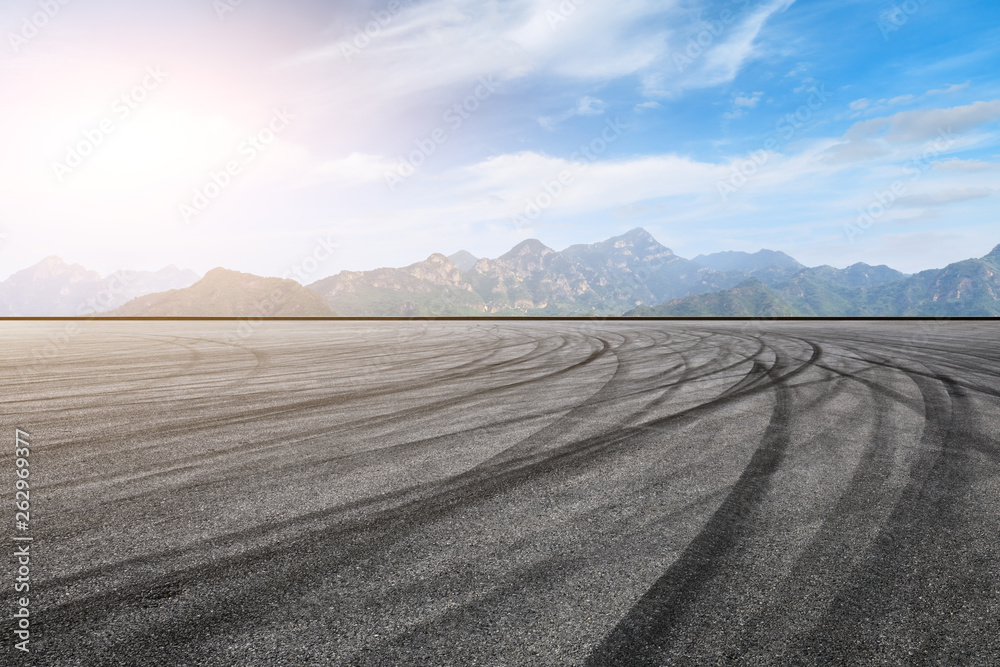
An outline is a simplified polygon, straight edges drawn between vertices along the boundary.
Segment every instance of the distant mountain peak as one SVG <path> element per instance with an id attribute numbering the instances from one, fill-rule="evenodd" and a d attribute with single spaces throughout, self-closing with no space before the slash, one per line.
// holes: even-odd
<path id="1" fill-rule="evenodd" d="M 166 290 L 187 287 L 197 281 L 198 275 L 189 270 L 165 269 L 158 272 L 136 271 L 121 271 L 102 277 L 98 272 L 89 270 L 79 264 L 69 264 L 58 256 L 50 255 L 39 262 L 13 274 L 0 284 L 0 316 L 79 316 L 94 312 L 101 312 L 113 309 L 136 297 Z"/>
<path id="2" fill-rule="evenodd" d="M 457 252 L 448 256 L 448 259 L 463 272 L 471 270 L 479 259 L 471 253 L 465 250 L 460 250 Z"/>
<path id="3" fill-rule="evenodd" d="M 695 257 L 693 261 L 705 267 L 718 271 L 758 271 L 771 267 L 786 270 L 798 270 L 806 267 L 784 252 L 762 249 L 754 253 L 749 253 L 741 251 L 724 251 Z"/>
<path id="4" fill-rule="evenodd" d="M 79 264 L 72 264 L 55 255 L 51 255 L 46 257 L 33 266 L 24 270 L 29 271 L 65 271 L 69 269 L 81 271 L 87 270 Z"/>
<path id="5" fill-rule="evenodd" d="M 992 251 L 982 258 L 984 260 L 994 264 L 1000 267 L 1000 244 L 998 244 Z"/>
<path id="6" fill-rule="evenodd" d="M 91 271 L 78 264 L 69 264 L 57 256 L 53 255 L 45 258 L 36 264 L 12 275 L 7 282 L 12 285 L 16 285 L 24 281 L 35 283 L 41 283 L 61 279 L 65 279 L 74 282 L 96 282 L 100 280 L 100 276 L 97 272 Z"/>
<path id="7" fill-rule="evenodd" d="M 228 269 L 221 267 L 217 267 L 210 270 L 203 276 L 202 280 L 223 278 L 229 276 L 250 275 L 248 274 L 243 274 L 237 271 Z"/>
<path id="8" fill-rule="evenodd" d="M 624 247 L 630 247 L 639 250 L 641 255 L 675 256 L 672 250 L 664 246 L 651 234 L 643 228 L 639 227 L 631 230 L 621 235 L 613 237 L 601 243 L 595 244 L 598 247 L 603 247 L 612 246 L 617 248 Z"/>
<path id="9" fill-rule="evenodd" d="M 500 257 L 500 259 L 509 259 L 519 257 L 526 255 L 544 255 L 556 252 L 537 239 L 525 239 L 516 245 L 509 251 Z"/>
<path id="10" fill-rule="evenodd" d="M 207 272 L 203 278 L 189 287 L 140 296 L 107 314 L 121 316 L 153 316 L 166 317 L 189 316 L 218 317 L 297 316 L 335 316 L 336 314 L 319 295 L 290 279 L 267 277 L 217 267 Z"/>
<path id="11" fill-rule="evenodd" d="M 641 227 L 637 227 L 617 237 L 630 240 L 638 240 L 656 242 L 656 239 L 648 231 Z"/>

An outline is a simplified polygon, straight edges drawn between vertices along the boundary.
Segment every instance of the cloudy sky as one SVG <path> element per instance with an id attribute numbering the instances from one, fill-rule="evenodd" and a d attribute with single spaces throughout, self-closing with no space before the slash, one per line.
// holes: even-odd
<path id="1" fill-rule="evenodd" d="M 324 3 L 314 0 L 5 0 L 0 9 L 0 279 L 51 254 L 105 273 L 121 268 L 154 269 L 171 263 L 204 272 L 216 265 L 279 277 L 321 245 L 337 244 L 336 255 L 314 275 L 416 262 L 435 252 L 498 256 L 522 239 L 534 237 L 555 248 L 600 240 L 641 225 L 683 257 L 728 249 L 785 251 L 807 264 L 885 263 L 909 272 L 987 253 L 1000 239 L 1000 4 L 992 0 L 908 0 L 898 3 L 862 0 L 425 0 Z"/>

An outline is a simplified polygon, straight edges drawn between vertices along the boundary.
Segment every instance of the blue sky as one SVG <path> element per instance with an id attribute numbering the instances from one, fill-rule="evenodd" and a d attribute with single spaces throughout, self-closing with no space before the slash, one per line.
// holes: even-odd
<path id="1" fill-rule="evenodd" d="M 219 266 L 281 277 L 321 245 L 337 244 L 337 253 L 308 278 L 349 270 L 403 264 L 464 248 L 479 256 L 496 256 L 532 236 L 555 248 L 600 240 L 641 225 L 683 257 L 723 250 L 781 249 L 808 264 L 884 263 L 910 272 L 984 254 L 1000 241 L 997 199 L 1000 186 L 1000 4 L 990 1 L 839 1 L 453 0 L 349 2 L 182 0 L 166 3 L 111 0 L 11 0 L 0 7 L 0 132 L 0 234 L 0 274 L 6 275 L 54 254 L 105 273 L 121 268 L 154 269 L 172 263 L 202 271 Z"/>

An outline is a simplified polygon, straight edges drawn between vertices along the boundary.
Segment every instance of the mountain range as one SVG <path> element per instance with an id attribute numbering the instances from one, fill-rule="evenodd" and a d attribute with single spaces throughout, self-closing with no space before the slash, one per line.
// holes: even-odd
<path id="1" fill-rule="evenodd" d="M 68 264 L 58 257 L 50 256 L 33 266 L 13 274 L 0 284 L 0 316 L 34 317 L 39 316 L 80 316 L 114 309 L 137 297 L 173 289 L 182 289 L 195 283 L 200 278 L 195 272 L 170 266 L 155 272 L 122 270 L 105 277 L 78 264 Z"/>
<path id="2" fill-rule="evenodd" d="M 465 250 L 446 256 L 438 253 L 406 267 L 342 272 L 305 286 L 286 279 L 267 278 L 218 268 L 199 279 L 195 273 L 170 267 L 154 273 L 128 272 L 129 281 L 101 276 L 52 257 L 0 283 L 0 306 L 7 315 L 78 315 L 85 311 L 118 316 L 525 316 L 721 316 L 744 317 L 844 316 L 1000 316 L 1000 245 L 984 257 L 908 275 L 883 265 L 856 264 L 843 269 L 827 266 L 807 267 L 781 251 L 764 250 L 754 253 L 728 251 L 685 259 L 675 254 L 641 228 L 604 241 L 555 251 L 534 239 L 524 240 L 496 259 L 476 257 Z"/>
<path id="3" fill-rule="evenodd" d="M 574 245 L 558 253 L 535 239 L 527 239 L 496 259 L 476 258 L 463 250 L 450 258 L 436 253 L 425 260 L 400 269 L 387 268 L 364 272 L 343 272 L 308 285 L 344 316 L 443 316 L 466 315 L 528 316 L 619 315 L 642 304 L 650 305 L 710 289 L 730 287 L 753 274 L 753 270 L 723 273 L 677 256 L 641 228 L 596 244 Z M 709 277 L 716 280 L 707 287 L 701 285 Z M 465 266 L 464 271 L 452 258 Z"/>
<path id="4" fill-rule="evenodd" d="M 1000 244 L 982 258 L 966 260 L 908 276 L 883 266 L 876 267 L 860 264 L 840 270 L 828 266 L 804 269 L 782 279 L 751 277 L 729 289 L 677 299 L 655 306 L 641 306 L 625 313 L 632 316 L 673 316 L 686 317 L 709 316 L 762 317 L 776 316 L 945 317 L 1000 317 Z"/>
<path id="5" fill-rule="evenodd" d="M 337 315 L 319 295 L 290 279 L 272 278 L 216 268 L 190 287 L 142 296 L 108 313 L 109 316 L 140 317 L 329 317 Z"/>

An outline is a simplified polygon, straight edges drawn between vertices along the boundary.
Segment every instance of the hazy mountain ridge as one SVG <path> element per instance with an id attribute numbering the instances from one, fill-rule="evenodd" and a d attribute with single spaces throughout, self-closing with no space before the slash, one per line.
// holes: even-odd
<path id="1" fill-rule="evenodd" d="M 478 259 L 468 270 L 459 270 L 460 280 L 454 276 L 458 268 L 450 259 L 437 256 L 405 268 L 341 273 L 311 285 L 334 308 L 343 314 L 380 316 L 387 315 L 618 315 L 637 308 L 647 308 L 683 297 L 732 289 L 753 277 L 772 287 L 804 271 L 812 271 L 784 253 L 766 250 L 755 253 L 731 252 L 700 256 L 710 267 L 678 256 L 641 227 L 597 243 L 572 245 L 559 253 L 535 239 L 524 240 L 499 257 Z M 886 267 L 859 265 L 840 271 L 827 267 L 832 274 L 824 278 L 836 291 L 904 276 Z M 413 284 L 412 276 L 417 268 L 434 261 L 438 275 Z M 464 251 L 452 257 L 465 262 L 472 256 Z M 345 301 L 344 291 L 354 294 L 351 301 Z M 439 266 L 448 261 L 453 270 Z"/>
<path id="2" fill-rule="evenodd" d="M 638 305 L 659 303 L 670 298 L 685 295 L 706 276 L 718 273 L 678 256 L 657 242 L 646 230 L 637 229 L 598 243 L 574 245 L 558 253 L 535 239 L 524 240 L 499 257 L 478 259 L 470 266 L 472 255 L 464 251 L 451 256 L 469 267 L 463 271 L 449 259 L 437 255 L 409 267 L 360 272 L 343 272 L 310 285 L 337 311 L 351 315 L 566 315 L 617 315 Z M 418 270 L 433 263 L 434 269 L 414 282 Z M 739 274 L 732 284 L 746 278 L 747 274 Z M 450 266 L 459 271 L 459 281 Z"/>
<path id="3" fill-rule="evenodd" d="M 313 283 L 307 286 L 326 300 L 328 305 L 343 316 L 411 316 L 432 314 L 440 316 L 481 315 L 487 311 L 482 299 L 465 280 L 458 268 L 445 256 L 435 253 L 426 260 L 401 268 L 382 268 L 364 272 L 344 271 Z"/>
<path id="4" fill-rule="evenodd" d="M 773 285 L 759 284 L 754 287 L 760 299 L 766 298 L 770 310 L 787 312 L 790 316 L 849 316 L 872 317 L 945 316 L 1000 317 L 1000 245 L 983 258 L 965 260 L 951 264 L 942 269 L 932 269 L 908 276 L 885 266 L 857 264 L 842 270 L 827 266 L 806 269 Z M 736 288 L 674 300 L 654 307 L 639 307 L 625 314 L 632 316 L 746 316 L 744 307 L 747 285 L 741 285 Z M 760 317 L 774 316 L 761 313 Z"/>
<path id="5" fill-rule="evenodd" d="M 487 306 L 487 312 L 494 314 L 544 314 L 557 315 L 589 310 L 587 302 L 596 301 L 596 296 L 579 266 L 567 257 L 543 245 L 540 241 L 529 239 L 518 244 L 510 251 L 495 259 L 480 259 L 469 272 L 462 274 L 475 292 L 481 295 Z"/>
<path id="6" fill-rule="evenodd" d="M 155 272 L 122 270 L 105 277 L 78 264 L 68 264 L 58 257 L 50 256 L 33 266 L 15 273 L 0 284 L 0 315 L 27 317 L 54 316 L 80 316 L 113 309 L 139 296 L 187 287 L 195 283 L 200 278 L 194 271 L 180 269 L 172 265 Z"/>
<path id="7" fill-rule="evenodd" d="M 189 287 L 140 297 L 105 315 L 111 316 L 148 317 L 304 317 L 337 315 L 320 296 L 291 279 L 269 278 L 217 268 L 208 272 L 201 280 Z"/>
<path id="8" fill-rule="evenodd" d="M 739 251 L 726 251 L 704 255 L 698 255 L 692 261 L 704 267 L 722 272 L 737 271 L 752 272 L 774 267 L 788 271 L 793 271 L 807 268 L 796 260 L 783 252 L 763 249 L 753 254 Z"/>
<path id="9" fill-rule="evenodd" d="M 708 293 L 676 300 L 660 306 L 652 307 L 640 307 L 626 314 L 632 316 L 658 316 L 691 317 L 725 316 L 732 317 L 789 317 L 801 314 L 781 298 L 781 295 L 757 278 L 750 278 L 728 290 Z"/>
<path id="10" fill-rule="evenodd" d="M 447 257 L 460 271 L 467 271 L 471 269 L 479 259 L 467 251 L 461 250 Z"/>
<path id="11" fill-rule="evenodd" d="M 573 245 L 559 253 L 534 239 L 524 240 L 499 258 L 477 258 L 463 250 L 447 258 L 440 253 L 405 267 L 341 272 L 303 287 L 296 282 L 215 269 L 193 285 L 143 295 L 158 284 L 192 282 L 193 272 L 168 267 L 156 273 L 126 272 L 106 277 L 52 257 L 0 283 L 0 306 L 6 314 L 71 315 L 103 310 L 112 315 L 143 316 L 362 316 L 603 315 L 771 317 L 784 316 L 1000 316 L 1000 244 L 985 256 L 908 276 L 885 265 L 856 264 L 843 269 L 826 266 L 807 268 L 784 253 L 766 250 L 755 253 L 729 252 L 698 256 L 705 264 L 679 257 L 644 230 L 637 229 L 598 243 Z M 281 300 L 260 311 L 270 292 Z M 117 309 L 100 308 L 105 301 Z M 129 295 L 140 297 L 123 303 Z"/>
<path id="12" fill-rule="evenodd" d="M 570 246 L 563 253 L 577 264 L 602 302 L 603 310 L 620 310 L 641 303 L 657 303 L 686 293 L 690 286 L 699 283 L 705 275 L 716 273 L 696 263 L 677 256 L 668 248 L 662 245 L 646 231 L 641 228 L 596 244 Z"/>
<path id="13" fill-rule="evenodd" d="M 866 314 L 878 315 L 973 316 L 1000 316 L 1000 267 L 995 250 L 981 259 L 971 259 L 951 264 L 940 270 L 923 271 L 900 283 L 892 283 L 881 287 L 873 292 L 869 301 Z"/>

